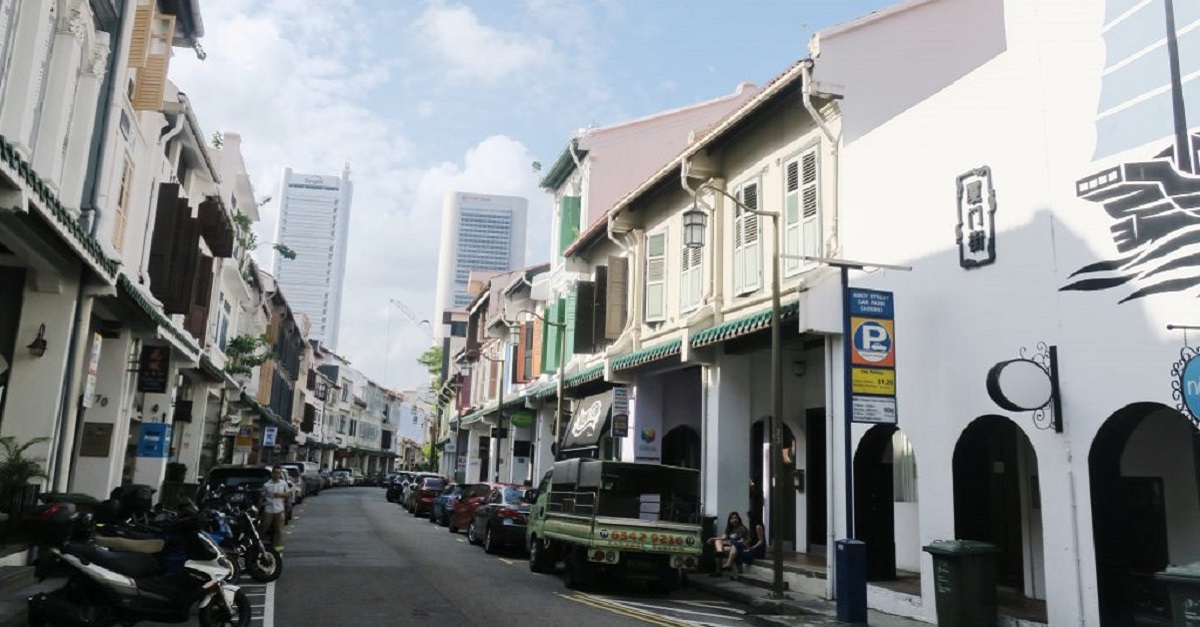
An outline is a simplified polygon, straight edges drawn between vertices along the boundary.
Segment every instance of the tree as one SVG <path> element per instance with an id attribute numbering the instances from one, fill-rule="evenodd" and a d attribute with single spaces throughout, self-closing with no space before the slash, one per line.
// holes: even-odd
<path id="1" fill-rule="evenodd" d="M 417 358 L 418 363 L 426 368 L 430 376 L 430 387 L 436 390 L 440 389 L 442 383 L 441 379 L 441 375 L 443 359 L 443 350 L 441 345 L 433 345 Z"/>
<path id="2" fill-rule="evenodd" d="M 230 375 L 250 375 L 253 368 L 261 365 L 274 357 L 269 337 L 265 334 L 260 336 L 250 335 L 238 335 L 229 340 L 224 351 L 227 358 L 225 369 Z"/>

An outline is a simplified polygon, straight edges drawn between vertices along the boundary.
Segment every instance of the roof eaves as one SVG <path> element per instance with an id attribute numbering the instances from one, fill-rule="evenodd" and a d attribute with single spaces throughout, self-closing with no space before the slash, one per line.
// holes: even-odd
<path id="1" fill-rule="evenodd" d="M 578 138 L 572 138 L 568 145 L 561 153 L 539 184 L 542 189 L 554 190 L 561 186 L 576 169 L 575 159 L 571 153 L 574 148 L 576 158 L 583 159 L 588 151 L 578 149 Z"/>
<path id="2" fill-rule="evenodd" d="M 794 63 L 786 70 L 766 84 L 758 94 L 721 120 L 712 130 L 684 149 L 674 158 L 643 182 L 615 203 L 606 214 L 589 226 L 563 253 L 564 257 L 573 257 L 592 244 L 609 218 L 613 217 L 651 190 L 673 172 L 681 168 L 685 160 L 713 143 L 725 133 L 769 101 L 784 88 L 802 76 L 802 70 L 808 59 L 803 59 Z"/>

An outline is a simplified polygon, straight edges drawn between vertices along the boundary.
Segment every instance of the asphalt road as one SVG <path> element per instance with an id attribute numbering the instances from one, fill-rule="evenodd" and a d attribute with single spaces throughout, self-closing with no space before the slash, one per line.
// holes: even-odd
<path id="1" fill-rule="evenodd" d="M 410 625 L 517 627 L 575 625 L 593 627 L 643 627 L 649 623 L 667 627 L 730 627 L 750 624 L 744 608 L 685 589 L 668 596 L 650 594 L 637 589 L 607 589 L 602 592 L 579 593 L 565 589 L 559 576 L 533 574 L 521 553 L 491 556 L 466 542 L 465 536 L 416 518 L 394 504 L 386 502 L 383 489 L 364 487 L 330 489 L 300 505 L 288 532 L 283 574 L 272 590 L 273 603 L 264 609 L 263 627 Z"/>

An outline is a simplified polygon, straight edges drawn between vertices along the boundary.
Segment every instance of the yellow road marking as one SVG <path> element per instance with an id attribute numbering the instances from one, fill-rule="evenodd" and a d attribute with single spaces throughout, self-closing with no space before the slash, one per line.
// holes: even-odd
<path id="1" fill-rule="evenodd" d="M 509 565 L 513 565 L 514 563 L 513 561 L 505 558 L 498 558 L 499 560 L 500 561 L 504 563 Z"/>
<path id="2" fill-rule="evenodd" d="M 559 593 L 554 593 L 562 598 L 621 615 L 664 627 L 692 627 L 687 623 L 673 621 L 657 615 L 644 612 L 636 611 L 604 602 L 582 593 L 577 593 L 573 595 L 566 595 Z"/>

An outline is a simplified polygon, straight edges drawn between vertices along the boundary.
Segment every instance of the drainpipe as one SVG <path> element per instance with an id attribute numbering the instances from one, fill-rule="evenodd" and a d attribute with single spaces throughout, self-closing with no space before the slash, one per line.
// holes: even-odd
<path id="1" fill-rule="evenodd" d="M 1079 542 L 1078 507 L 1072 448 L 1067 446 L 1068 479 L 1070 490 L 1071 532 L 1075 565 L 1077 618 L 1079 625 L 1082 627 L 1086 624 L 1082 574 L 1082 567 Z"/>
<path id="2" fill-rule="evenodd" d="M 803 62 L 802 71 L 802 101 L 805 109 L 820 129 L 830 143 L 832 158 L 831 166 L 833 182 L 832 197 L 832 205 L 834 214 L 831 221 L 830 235 L 825 243 L 824 254 L 829 257 L 838 257 L 840 241 L 839 236 L 840 212 L 839 197 L 840 177 L 839 158 L 841 133 L 835 135 L 828 126 L 827 122 L 816 109 L 812 102 L 812 70 L 814 63 L 812 59 L 808 59 Z"/>
<path id="3" fill-rule="evenodd" d="M 87 295 L 85 289 L 88 273 L 86 265 L 81 263 L 66 363 L 63 374 L 59 402 L 60 406 L 58 421 L 53 432 L 54 454 L 50 482 L 54 491 L 70 490 L 73 483 L 74 463 L 70 464 L 64 474 L 63 466 L 66 455 L 66 443 L 63 438 L 72 425 L 72 421 L 81 422 L 79 412 L 74 410 L 71 404 L 78 392 L 80 383 L 79 362 L 80 345 L 86 340 L 81 328 L 91 317 L 93 296 Z M 84 182 L 84 196 L 87 200 L 86 211 L 81 202 L 80 225 L 94 238 L 98 230 L 99 210 L 97 204 L 99 193 L 99 181 L 110 132 L 113 96 L 119 86 L 114 78 L 122 53 L 122 38 L 118 36 L 110 39 L 114 43 L 108 58 L 105 79 L 109 89 L 103 90 L 96 117 L 100 127 L 98 133 L 94 127 L 89 161 L 94 164 Z M 117 33 L 123 32 L 126 24 L 125 7 L 121 2 L 122 10 L 117 19 Z M 75 446 L 80 436 L 78 427 L 70 446 Z"/>
<path id="4" fill-rule="evenodd" d="M 833 341 L 831 337 L 825 337 L 825 361 L 824 365 L 826 386 L 826 463 L 828 468 L 834 459 L 834 438 L 829 435 L 836 433 L 834 408 L 839 405 L 833 402 L 834 398 L 834 388 L 833 379 L 831 375 L 834 356 Z M 835 508 L 830 496 L 836 494 L 836 472 L 826 472 L 827 543 L 826 556 L 832 556 L 831 548 L 836 546 Z M 835 577 L 827 577 L 826 584 L 826 599 L 834 598 Z M 827 570 L 830 561 L 827 557 Z"/>

